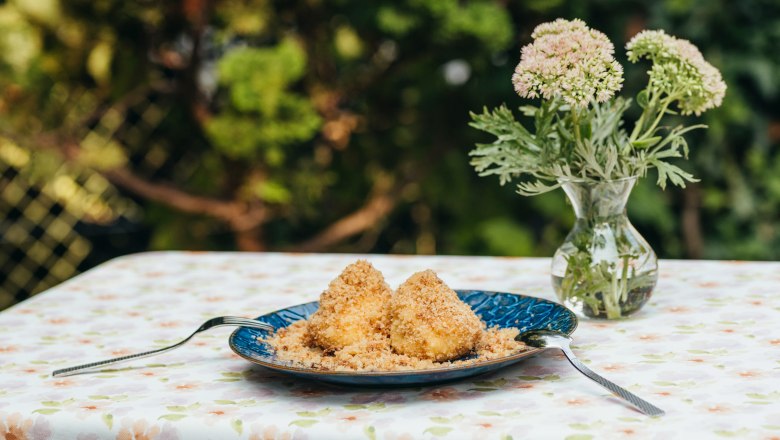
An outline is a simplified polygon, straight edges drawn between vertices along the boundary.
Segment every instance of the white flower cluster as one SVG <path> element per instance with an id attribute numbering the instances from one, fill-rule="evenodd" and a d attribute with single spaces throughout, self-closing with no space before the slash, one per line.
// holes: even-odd
<path id="1" fill-rule="evenodd" d="M 623 68 L 614 58 L 614 46 L 603 33 L 589 28 L 581 19 L 570 20 L 558 19 L 553 22 L 545 23 L 536 27 L 532 35 L 534 42 L 522 48 L 521 59 L 512 77 L 515 90 L 520 96 L 531 98 L 541 97 L 548 100 L 558 96 L 574 107 L 587 107 L 591 101 L 606 102 L 622 87 L 623 77 Z"/>
<path id="2" fill-rule="evenodd" d="M 654 63 L 649 73 L 651 87 L 676 98 L 682 114 L 694 114 L 699 115 L 706 110 L 720 106 L 726 91 L 726 86 L 719 71 L 704 59 L 698 48 L 686 40 L 673 37 L 660 30 L 640 31 L 626 46 L 629 60 L 635 62 L 645 57 Z"/>

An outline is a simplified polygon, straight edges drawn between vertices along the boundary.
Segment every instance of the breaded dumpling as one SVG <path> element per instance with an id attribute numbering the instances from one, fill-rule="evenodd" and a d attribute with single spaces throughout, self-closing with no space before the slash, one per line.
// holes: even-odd
<path id="1" fill-rule="evenodd" d="M 327 289 L 321 294 L 319 308 L 309 319 L 307 334 L 310 341 L 327 351 L 334 351 L 355 343 L 387 338 L 389 321 L 387 310 L 392 291 L 385 281 L 383 275 L 368 262 L 363 259 L 346 267 L 340 275 L 330 283 Z"/>
<path id="2" fill-rule="evenodd" d="M 390 340 L 393 350 L 400 354 L 438 361 L 452 360 L 462 356 L 473 350 L 480 338 L 483 328 L 481 321 L 469 306 L 461 301 L 455 292 L 451 289 L 430 269 L 414 274 L 400 286 L 390 302 L 391 321 L 390 326 Z"/>

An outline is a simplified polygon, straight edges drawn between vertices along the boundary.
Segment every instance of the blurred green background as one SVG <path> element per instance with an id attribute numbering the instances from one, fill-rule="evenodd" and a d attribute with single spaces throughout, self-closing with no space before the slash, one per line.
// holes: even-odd
<path id="1" fill-rule="evenodd" d="M 697 44 L 709 61 L 721 70 L 729 88 L 723 106 L 702 116 L 711 129 L 690 135 L 691 160 L 681 165 L 701 179 L 701 184 L 660 191 L 651 175 L 635 189 L 629 204 L 630 218 L 662 258 L 777 259 L 780 255 L 780 98 L 780 7 L 778 1 L 672 0 L 658 1 L 588 0 L 470 1 L 448 0 L 307 0 L 160 0 L 0 0 L 0 267 L 0 309 L 114 256 L 151 249 L 261 250 L 550 256 L 572 226 L 573 216 L 561 192 L 525 199 L 492 179 L 479 179 L 468 163 L 467 151 L 489 137 L 468 127 L 468 112 L 505 102 L 514 109 L 525 102 L 513 93 L 510 76 L 535 25 L 558 17 L 582 19 L 611 38 L 626 69 L 625 95 L 632 96 L 644 86 L 646 65 L 627 65 L 623 46 L 638 30 L 659 28 Z"/>

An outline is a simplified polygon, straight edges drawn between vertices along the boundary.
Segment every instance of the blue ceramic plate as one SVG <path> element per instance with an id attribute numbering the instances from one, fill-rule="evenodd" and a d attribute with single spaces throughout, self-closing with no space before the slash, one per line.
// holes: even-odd
<path id="1" fill-rule="evenodd" d="M 265 336 L 267 331 L 241 327 L 231 334 L 229 344 L 232 350 L 245 359 L 279 372 L 309 379 L 347 385 L 376 386 L 397 386 L 424 385 L 453 380 L 486 373 L 496 370 L 538 353 L 538 349 L 524 351 L 505 357 L 467 365 L 420 370 L 377 372 L 337 372 L 298 367 L 277 358 L 271 346 L 259 340 L 257 336 Z M 577 319 L 573 312 L 559 304 L 543 299 L 508 293 L 473 290 L 457 290 L 460 299 L 472 307 L 476 314 L 490 327 L 517 328 L 521 331 L 536 329 L 552 329 L 570 335 L 577 327 Z M 318 309 L 318 302 L 311 302 L 286 308 L 258 317 L 257 320 L 273 325 L 276 329 L 286 327 L 299 320 L 306 319 Z"/>

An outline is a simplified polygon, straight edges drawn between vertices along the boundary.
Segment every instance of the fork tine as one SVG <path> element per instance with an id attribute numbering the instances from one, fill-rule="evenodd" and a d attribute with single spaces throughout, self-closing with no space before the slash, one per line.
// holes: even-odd
<path id="1" fill-rule="evenodd" d="M 245 318 L 239 317 L 223 317 L 226 324 L 238 325 L 263 329 L 270 331 L 274 331 L 274 327 L 269 324 L 265 323 L 252 319 Z"/>
<path id="2" fill-rule="evenodd" d="M 234 317 L 225 317 L 224 319 L 226 323 L 236 324 L 241 323 L 251 324 L 254 323 L 259 323 L 259 321 L 256 321 L 244 318 Z"/>

